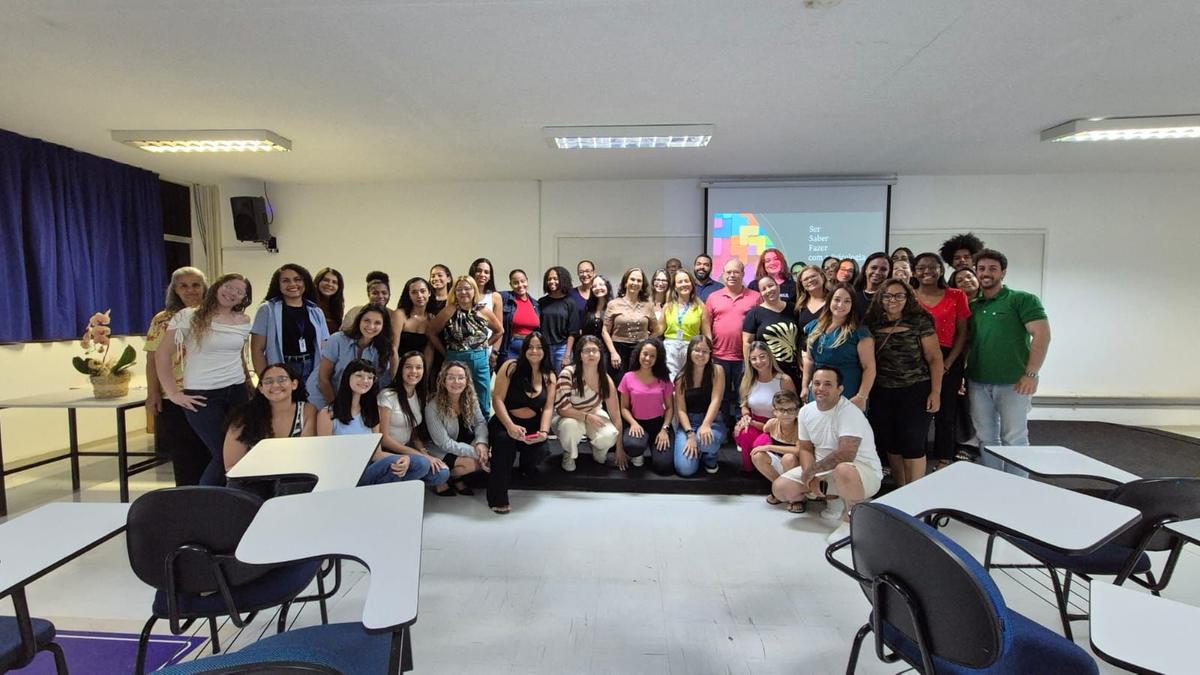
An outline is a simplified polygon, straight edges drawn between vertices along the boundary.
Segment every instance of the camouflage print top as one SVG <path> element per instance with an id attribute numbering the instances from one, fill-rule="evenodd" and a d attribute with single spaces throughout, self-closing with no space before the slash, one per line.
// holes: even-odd
<path id="1" fill-rule="evenodd" d="M 897 322 L 883 318 L 869 327 L 875 342 L 876 356 L 876 375 L 875 386 L 890 388 L 907 387 L 930 379 L 929 367 L 925 360 L 921 344 L 921 338 L 936 333 L 932 319 L 925 311 L 908 318 L 902 318 Z"/>

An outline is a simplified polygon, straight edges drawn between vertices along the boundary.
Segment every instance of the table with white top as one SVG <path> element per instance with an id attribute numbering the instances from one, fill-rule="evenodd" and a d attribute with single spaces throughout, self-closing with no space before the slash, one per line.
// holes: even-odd
<path id="1" fill-rule="evenodd" d="M 1136 509 L 968 462 L 957 462 L 872 501 L 890 506 L 915 517 L 951 516 L 987 530 L 1014 535 L 1065 553 L 1087 553 L 1105 544 L 1139 519 L 1142 515 Z"/>
<path id="2" fill-rule="evenodd" d="M 1200 544 L 1200 518 L 1185 520 L 1166 524 L 1165 528 L 1183 537 L 1194 544 Z"/>
<path id="3" fill-rule="evenodd" d="M 370 573 L 362 620 L 364 627 L 371 632 L 395 631 L 403 648 L 393 650 L 393 659 L 410 658 L 408 627 L 416 621 L 420 570 L 424 484 L 419 480 L 276 497 L 265 501 L 237 546 L 236 557 L 245 563 L 262 564 L 336 556 L 356 559 L 366 566 Z M 389 672 L 400 672 L 395 662 Z"/>
<path id="4" fill-rule="evenodd" d="M 1094 580 L 1090 585 L 1090 643 L 1094 652 L 1109 663 L 1139 673 L 1162 673 L 1167 675 L 1196 672 L 1195 629 L 1200 623 L 1200 608 L 1153 595 L 1130 587 L 1118 586 Z"/>
<path id="5" fill-rule="evenodd" d="M 310 477 L 317 480 L 314 492 L 356 487 L 370 458 L 382 440 L 380 433 L 335 436 L 272 438 L 261 440 L 233 467 L 227 471 L 227 477 L 233 479 L 295 477 Z"/>
<path id="6" fill-rule="evenodd" d="M 1140 476 L 1125 471 L 1063 446 L 1027 446 L 987 445 L 985 450 L 1003 460 L 1032 474 L 1045 477 L 1078 478 L 1095 479 L 1119 485 L 1138 480 Z"/>
<path id="7" fill-rule="evenodd" d="M 4 469 L 0 477 L 0 516 L 7 515 L 7 502 L 2 477 L 49 463 L 69 459 L 72 473 L 72 489 L 76 491 L 80 489 L 79 456 L 94 456 L 117 457 L 120 498 L 122 502 L 129 502 L 128 477 L 157 465 L 163 461 L 155 458 L 153 452 L 128 452 L 125 412 L 131 409 L 146 406 L 146 392 L 145 388 L 133 389 L 125 396 L 111 399 L 96 399 L 90 388 L 76 388 L 49 393 L 8 399 L 0 399 L 0 410 L 7 408 L 48 409 L 66 409 L 68 414 L 69 452 L 43 459 L 10 469 Z M 108 409 L 116 411 L 117 452 L 79 451 L 76 413 L 77 409 Z M 130 466 L 128 460 L 130 456 L 152 458 Z M 3 449 L 0 443 L 0 467 L 3 467 Z"/>
<path id="8" fill-rule="evenodd" d="M 67 502 L 49 504 L 12 518 L 0 525 L 0 597 L 11 595 L 19 625 L 29 626 L 31 619 L 25 595 L 25 587 L 39 578 L 92 549 L 124 530 L 130 505 L 126 503 L 84 503 Z"/>

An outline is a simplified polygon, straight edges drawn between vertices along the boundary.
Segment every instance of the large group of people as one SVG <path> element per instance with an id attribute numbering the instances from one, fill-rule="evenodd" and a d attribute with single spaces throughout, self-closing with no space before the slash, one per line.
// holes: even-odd
<path id="1" fill-rule="evenodd" d="M 784 250 L 766 249 L 749 284 L 742 260 L 728 259 L 715 279 L 712 257 L 696 255 L 690 271 L 675 257 L 653 272 L 634 267 L 606 277 L 587 259 L 576 264 L 576 278 L 562 265 L 544 271 L 538 298 L 524 269 L 510 270 L 507 290 L 498 291 L 492 261 L 479 257 L 458 277 L 443 263 L 407 280 L 393 304 L 390 275 L 375 270 L 366 277 L 367 304 L 346 309 L 344 275 L 327 266 L 314 275 L 292 262 L 277 268 L 256 310 L 250 280 L 235 273 L 208 282 L 195 267 L 176 270 L 147 336 L 149 403 L 158 413 L 156 441 L 172 454 L 177 483 L 217 485 L 256 442 L 267 437 L 380 433 L 384 439 L 362 472 L 362 484 L 421 479 L 439 495 L 472 494 L 465 477 L 486 471 L 488 505 L 497 513 L 509 513 L 508 487 L 513 471 L 535 476 L 547 454 L 547 440 L 555 435 L 563 449 L 561 468 L 575 472 L 585 442 L 595 463 L 638 469 L 685 476 L 718 472 L 718 448 L 732 440 L 744 471 L 757 471 L 773 484 L 769 502 L 801 513 L 811 499 L 823 500 L 830 520 L 845 523 L 852 505 L 877 493 L 885 473 L 902 486 L 954 460 L 969 418 L 980 445 L 1027 443 L 1026 417 L 1049 340 L 1049 324 L 1038 297 L 1004 286 L 1008 259 L 969 233 L 950 238 L 939 251 L 915 254 L 907 248 L 871 254 L 864 259 L 827 257 L 820 265 L 788 265 Z"/>

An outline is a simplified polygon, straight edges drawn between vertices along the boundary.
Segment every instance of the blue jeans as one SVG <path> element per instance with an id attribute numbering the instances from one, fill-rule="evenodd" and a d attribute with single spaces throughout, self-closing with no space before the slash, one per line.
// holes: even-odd
<path id="1" fill-rule="evenodd" d="M 204 407 L 196 406 L 196 411 L 184 411 L 187 421 L 206 446 L 210 454 L 209 462 L 200 478 L 200 484 L 221 486 L 225 485 L 225 475 L 223 454 L 224 434 L 224 421 L 229 411 L 245 403 L 250 397 L 245 383 L 239 383 L 222 388 L 213 390 L 185 390 L 185 394 L 205 396 Z"/>
<path id="2" fill-rule="evenodd" d="M 426 456 L 417 454 L 391 455 L 369 463 L 362 475 L 358 484 L 360 486 L 415 480 L 421 480 L 430 486 L 440 485 L 446 483 L 449 477 L 449 468 L 443 468 L 436 472 L 432 471 L 431 464 Z M 391 469 L 392 465 L 403 456 L 407 456 L 409 460 L 409 468 L 403 476 L 397 476 Z"/>
<path id="3" fill-rule="evenodd" d="M 285 363 L 298 375 L 301 386 L 300 391 L 304 392 L 305 384 L 316 366 L 317 355 L 311 354 L 305 358 L 292 360 L 290 357 L 285 359 Z"/>
<path id="4" fill-rule="evenodd" d="M 508 360 L 518 359 L 525 340 L 525 336 L 512 336 L 509 340 L 506 352 L 499 358 L 497 366 Z"/>
<path id="5" fill-rule="evenodd" d="M 465 364 L 472 375 L 473 384 L 479 403 L 482 414 L 486 418 L 490 417 L 491 407 L 490 393 L 491 377 L 488 352 L 485 348 L 464 351 L 447 350 L 446 361 L 456 361 Z"/>
<path id="6" fill-rule="evenodd" d="M 561 370 L 563 358 L 565 354 L 566 343 L 550 345 L 549 350 L 549 356 L 551 360 L 551 367 L 556 374 Z"/>
<path id="7" fill-rule="evenodd" d="M 722 410 L 728 417 L 725 423 L 731 428 L 740 416 L 740 401 L 739 389 L 744 370 L 745 364 L 743 360 L 730 361 L 713 357 L 713 361 L 724 369 L 726 385 L 722 405 Z"/>
<path id="8" fill-rule="evenodd" d="M 726 428 L 719 419 L 712 424 L 713 439 L 711 443 L 703 443 L 697 436 L 698 456 L 689 458 L 685 455 L 684 450 L 687 440 L 687 434 L 681 429 L 677 429 L 675 434 L 674 453 L 674 462 L 676 474 L 686 477 L 694 475 L 699 471 L 701 460 L 707 468 L 713 468 L 717 466 L 718 451 L 726 437 Z M 704 418 L 704 414 L 696 413 L 688 413 L 688 417 L 691 428 L 698 433 L 699 428 Z"/>
<path id="9" fill-rule="evenodd" d="M 1009 465 L 985 450 L 987 445 L 1029 445 L 1027 418 L 1031 405 L 1031 396 L 1015 393 L 1012 384 L 987 384 L 969 380 L 967 385 L 971 417 L 980 443 L 981 463 L 992 468 L 1027 477 L 1027 472 Z"/>

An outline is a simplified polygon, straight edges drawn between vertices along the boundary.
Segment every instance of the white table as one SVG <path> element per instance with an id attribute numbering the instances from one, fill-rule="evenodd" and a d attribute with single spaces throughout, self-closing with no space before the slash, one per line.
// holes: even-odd
<path id="1" fill-rule="evenodd" d="M 1195 544 L 1200 544 L 1200 518 L 1185 520 L 1167 524 L 1166 528 Z"/>
<path id="2" fill-rule="evenodd" d="M 335 556 L 351 557 L 360 561 L 371 571 L 362 621 L 367 630 L 387 630 L 410 624 L 416 620 L 421 548 L 424 483 L 410 481 L 276 497 L 265 502 L 243 536 L 235 556 L 246 563 L 261 564 Z"/>
<path id="3" fill-rule="evenodd" d="M 1090 641 L 1093 651 L 1107 662 L 1132 671 L 1171 674 L 1197 672 L 1195 647 L 1196 626 L 1200 624 L 1200 608 L 1132 589 L 1093 580 L 1090 585 Z"/>
<path id="4" fill-rule="evenodd" d="M 230 478 L 249 478 L 295 476 L 308 476 L 318 480 L 313 492 L 351 488 L 357 485 L 370 458 L 381 441 L 383 435 L 375 433 L 337 436 L 263 439 L 256 444 L 226 475 Z"/>
<path id="5" fill-rule="evenodd" d="M 0 598 L 11 594 L 18 626 L 31 627 L 31 618 L 25 593 L 25 586 L 88 551 L 124 530 L 129 503 L 71 503 L 52 503 L 11 519 L 0 525 L 0 590 Z"/>
<path id="6" fill-rule="evenodd" d="M 95 399 L 90 388 L 78 388 L 24 397 L 0 400 L 0 410 L 8 408 L 52 409 L 65 408 L 68 414 L 69 451 L 65 454 L 54 456 L 11 469 L 5 469 L 0 476 L 0 516 L 7 515 L 7 502 L 2 477 L 53 462 L 70 458 L 72 477 L 72 490 L 80 489 L 79 456 L 116 456 L 118 460 L 118 475 L 121 502 L 129 502 L 129 476 L 157 465 L 159 461 L 155 459 L 146 460 L 130 467 L 127 460 L 130 455 L 153 457 L 153 452 L 128 452 L 125 413 L 129 409 L 145 406 L 146 392 L 145 388 L 133 389 L 126 396 L 112 399 Z M 115 411 L 117 434 L 117 452 L 79 452 L 76 409 L 109 409 Z M 0 443 L 0 467 L 3 467 L 3 449 Z"/>
<path id="7" fill-rule="evenodd" d="M 896 508 L 915 517 L 944 514 L 1002 532 L 1031 540 L 1058 551 L 1087 553 L 1103 545 L 1141 517 L 1140 512 L 1133 508 L 1013 475 L 968 462 L 958 462 L 872 501 Z"/>
<path id="8" fill-rule="evenodd" d="M 1119 485 L 1140 479 L 1140 476 L 1122 470 L 1083 454 L 1062 446 L 1019 446 L 989 445 L 984 449 L 999 458 L 1032 474 L 1047 477 L 1067 477 L 1096 479 Z"/>

